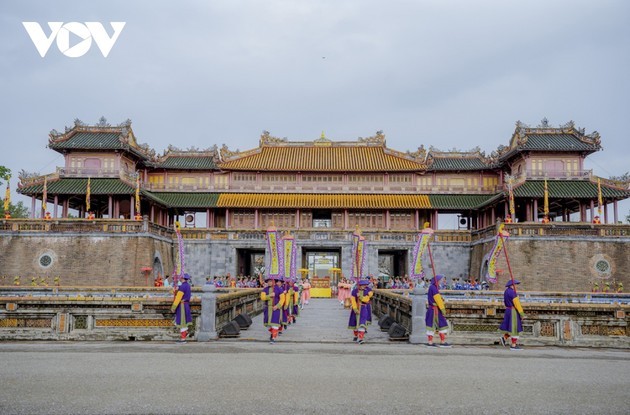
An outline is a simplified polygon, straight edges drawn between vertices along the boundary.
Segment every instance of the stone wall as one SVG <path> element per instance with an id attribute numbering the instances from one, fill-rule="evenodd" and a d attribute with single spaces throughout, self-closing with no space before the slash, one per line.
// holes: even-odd
<path id="1" fill-rule="evenodd" d="M 613 287 L 613 282 L 622 282 L 626 290 L 630 283 L 630 238 L 602 238 L 592 237 L 588 238 L 566 237 L 529 237 L 515 236 L 509 238 L 507 246 L 508 256 L 514 277 L 522 281 L 521 289 L 525 291 L 564 291 L 577 292 L 591 291 L 596 281 L 602 289 L 607 281 Z M 485 256 L 490 252 L 494 244 L 494 239 L 487 239 L 473 244 L 470 265 L 470 274 L 476 277 L 480 276 Z M 491 285 L 500 290 L 510 276 L 505 256 L 502 252 L 497 263 L 498 274 L 498 283 Z"/>
<path id="2" fill-rule="evenodd" d="M 129 235 L 113 234 L 36 234 L 1 235 L 0 240 L 0 275 L 5 277 L 1 285 L 12 285 L 15 276 L 20 276 L 20 285 L 29 285 L 34 277 L 39 285 L 42 278 L 47 279 L 49 285 L 53 285 L 54 278 L 59 276 L 61 285 L 86 286 L 144 286 L 146 282 L 145 277 L 139 270 L 143 267 L 154 267 L 157 258 L 163 269 L 169 272 L 173 269 L 172 242 L 167 239 L 146 233 Z M 153 285 L 153 275 L 149 275 L 149 284 Z"/>

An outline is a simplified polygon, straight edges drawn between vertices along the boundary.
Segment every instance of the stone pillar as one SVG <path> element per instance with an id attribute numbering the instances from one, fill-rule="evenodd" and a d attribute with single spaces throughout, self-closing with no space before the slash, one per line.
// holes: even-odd
<path id="1" fill-rule="evenodd" d="M 218 337 L 216 326 L 216 307 L 217 289 L 214 284 L 206 284 L 202 286 L 201 309 L 200 327 L 196 337 L 197 337 L 197 341 L 203 342 L 217 339 Z"/>
<path id="2" fill-rule="evenodd" d="M 412 304 L 411 309 L 411 323 L 409 341 L 412 344 L 422 344 L 426 339 L 426 325 L 425 321 L 426 311 L 426 296 L 427 290 L 424 288 L 416 284 L 411 292 L 411 300 Z"/>

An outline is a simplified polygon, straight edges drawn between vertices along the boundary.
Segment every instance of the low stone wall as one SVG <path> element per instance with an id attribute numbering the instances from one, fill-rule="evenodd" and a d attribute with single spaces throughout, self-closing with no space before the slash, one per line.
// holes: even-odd
<path id="1" fill-rule="evenodd" d="M 630 295 L 625 294 L 557 293 L 521 292 L 520 297 L 526 316 L 523 322 L 524 331 L 521 337 L 523 343 L 531 345 L 543 345 L 630 348 Z M 449 336 L 453 343 L 468 344 L 498 344 L 499 330 L 505 311 L 502 300 L 503 292 L 442 292 L 445 299 L 450 332 Z M 411 306 L 414 295 L 408 292 L 402 293 L 389 290 L 375 290 L 373 301 L 373 312 L 378 318 L 387 314 L 413 334 L 411 322 L 415 313 Z M 426 293 L 419 303 L 426 308 Z"/>
<path id="2" fill-rule="evenodd" d="M 98 340 L 102 341 L 121 340 L 176 340 L 179 335 L 173 324 L 173 315 L 170 311 L 173 298 L 172 292 L 169 288 L 137 289 L 124 287 L 108 288 L 87 288 L 83 287 L 67 288 L 13 288 L 5 287 L 0 289 L 0 340 Z M 246 312 L 252 316 L 258 314 L 263 309 L 259 301 L 259 289 L 243 289 L 230 292 L 218 291 L 216 302 L 216 327 L 218 333 L 225 324 L 241 313 Z M 193 339 L 200 325 L 201 307 L 201 290 L 195 287 L 190 303 L 193 320 L 193 327 L 189 336 Z"/>

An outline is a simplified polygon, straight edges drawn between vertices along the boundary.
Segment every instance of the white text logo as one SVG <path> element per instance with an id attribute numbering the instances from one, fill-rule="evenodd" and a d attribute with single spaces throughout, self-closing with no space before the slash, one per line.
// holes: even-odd
<path id="1" fill-rule="evenodd" d="M 68 57 L 80 57 L 89 51 L 93 39 L 105 58 L 106 58 L 127 22 L 110 22 L 114 34 L 110 37 L 101 23 L 97 22 L 84 22 L 86 23 L 70 22 L 66 23 L 60 22 L 48 22 L 51 33 L 47 36 L 38 22 L 22 22 L 41 57 L 45 57 L 54 40 L 56 39 L 57 46 L 61 53 Z M 76 44 L 70 47 L 70 35 L 71 33 L 80 39 Z"/>

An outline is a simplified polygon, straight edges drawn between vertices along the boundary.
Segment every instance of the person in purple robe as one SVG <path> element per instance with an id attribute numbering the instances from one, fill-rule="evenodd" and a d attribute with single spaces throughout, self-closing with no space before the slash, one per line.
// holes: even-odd
<path id="1" fill-rule="evenodd" d="M 427 295 L 428 306 L 425 319 L 428 341 L 427 345 L 430 347 L 438 347 L 433 341 L 435 332 L 438 332 L 440 339 L 439 347 L 448 348 L 452 346 L 446 341 L 446 335 L 448 332 L 448 323 L 445 317 L 445 306 L 444 301 L 439 291 L 438 283 L 445 277 L 442 275 L 437 275 L 431 279 Z"/>
<path id="2" fill-rule="evenodd" d="M 189 302 L 191 298 L 191 287 L 188 281 L 191 279 L 190 275 L 185 273 L 183 276 L 183 281 L 177 288 L 175 298 L 171 307 L 171 312 L 175 314 L 175 325 L 180 331 L 180 338 L 178 339 L 178 343 L 186 343 L 189 327 L 192 327 L 192 317 Z"/>
<path id="3" fill-rule="evenodd" d="M 282 325 L 282 310 L 284 302 L 284 290 L 281 277 L 277 276 L 271 278 L 267 278 L 267 285 L 261 292 L 261 300 L 267 304 L 263 309 L 263 318 L 264 326 L 268 328 L 270 335 L 269 339 L 271 344 L 275 343 L 280 329 Z"/>
<path id="4" fill-rule="evenodd" d="M 362 345 L 365 340 L 365 334 L 367 331 L 367 326 L 371 324 L 371 306 L 370 302 L 374 292 L 369 287 L 369 280 L 365 279 L 360 279 L 356 287 L 352 289 L 350 297 L 351 303 L 351 308 L 348 326 L 349 329 L 353 330 L 354 338 L 352 340 Z"/>
<path id="5" fill-rule="evenodd" d="M 503 333 L 500 341 L 503 346 L 507 346 L 509 340 L 510 342 L 510 350 L 515 351 L 523 350 L 518 344 L 519 334 L 523 331 L 522 320 L 525 315 L 517 293 L 515 287 L 521 281 L 510 279 L 506 284 L 506 288 L 504 292 L 504 304 L 506 308 L 503 322 L 502 323 L 499 328 Z"/>

